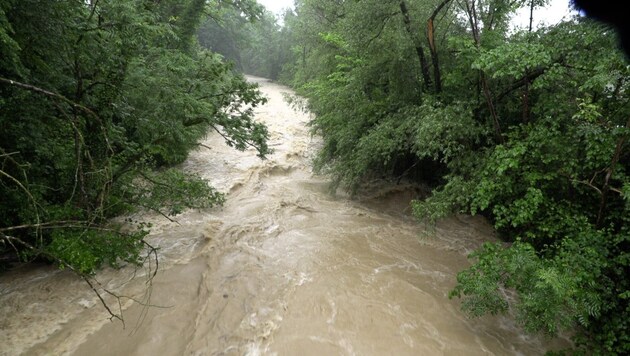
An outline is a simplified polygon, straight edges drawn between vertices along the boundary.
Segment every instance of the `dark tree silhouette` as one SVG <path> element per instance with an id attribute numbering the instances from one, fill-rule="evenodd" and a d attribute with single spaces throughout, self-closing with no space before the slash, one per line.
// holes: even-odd
<path id="1" fill-rule="evenodd" d="M 575 6 L 585 12 L 587 16 L 609 24 L 617 30 L 622 47 L 627 56 L 630 56 L 630 24 L 627 20 L 627 13 L 625 10 L 625 4 L 622 2 L 611 0 L 573 0 Z"/>

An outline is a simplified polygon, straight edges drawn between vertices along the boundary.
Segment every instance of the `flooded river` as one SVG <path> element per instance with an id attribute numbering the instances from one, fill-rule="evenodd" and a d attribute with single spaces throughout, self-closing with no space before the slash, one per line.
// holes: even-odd
<path id="1" fill-rule="evenodd" d="M 492 230 L 482 219 L 462 215 L 441 221 L 434 227 L 426 228 L 408 216 L 408 201 L 419 193 L 419 189 L 401 185 L 387 188 L 375 186 L 355 199 L 329 193 L 327 177 L 314 176 L 309 165 L 319 142 L 308 133 L 308 114 L 292 110 L 282 97 L 291 90 L 252 76 L 270 102 L 257 109 L 257 118 L 269 126 L 274 153 L 265 161 L 258 160 L 254 151 L 238 152 L 227 147 L 218 135 L 210 135 L 182 168 L 200 174 L 229 196 L 224 208 L 188 212 L 178 217 L 177 224 L 149 214 L 135 217 L 154 222 L 150 241 L 161 249 L 160 270 L 148 289 L 145 270 L 104 270 L 97 275 L 102 284 L 115 292 L 152 304 L 150 308 L 123 298 L 125 329 L 119 321 L 112 321 L 87 286 L 70 273 L 47 267 L 23 267 L 0 277 L 0 355 L 259 355 L 536 355 L 567 344 L 525 335 L 508 316 L 469 320 L 459 309 L 459 302 L 446 297 L 455 284 L 455 274 L 469 264 L 465 256 L 484 241 L 494 239 Z"/>

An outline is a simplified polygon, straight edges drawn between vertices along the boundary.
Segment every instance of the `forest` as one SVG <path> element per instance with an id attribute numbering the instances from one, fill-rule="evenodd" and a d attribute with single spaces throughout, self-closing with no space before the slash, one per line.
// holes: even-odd
<path id="1" fill-rule="evenodd" d="M 294 88 L 314 115 L 309 127 L 324 143 L 313 163 L 317 172 L 329 176 L 335 188 L 354 193 L 372 179 L 386 179 L 394 185 L 402 181 L 429 185 L 432 194 L 411 204 L 418 222 L 431 222 L 455 214 L 481 214 L 492 224 L 504 242 L 485 244 L 470 256 L 471 266 L 459 273 L 450 297 L 461 299 L 463 310 L 472 317 L 511 312 L 527 332 L 555 336 L 564 331 L 572 334 L 576 354 L 630 354 L 630 69 L 613 28 L 579 15 L 556 24 L 534 27 L 534 19 L 545 11 L 546 0 L 298 0 L 279 17 L 250 0 L 188 0 L 54 1 L 43 6 L 36 0 L 4 0 L 0 2 L 0 266 L 5 267 L 16 261 L 46 260 L 74 271 L 90 283 L 92 273 L 103 265 L 140 264 L 156 252 L 144 239 L 150 227 L 139 221 L 114 226 L 110 219 L 143 208 L 171 217 L 187 209 L 220 205 L 226 198 L 201 179 L 174 169 L 209 130 L 219 132 L 234 149 L 254 147 L 262 158 L 269 154 L 267 127 L 253 120 L 253 108 L 265 101 L 254 85 L 248 84 L 241 73 L 266 77 Z M 515 28 L 511 21 L 519 9 L 528 9 L 529 27 Z"/>
<path id="2" fill-rule="evenodd" d="M 266 126 L 253 121 L 253 109 L 266 99 L 218 54 L 200 47 L 196 39 L 197 28 L 206 14 L 218 13 L 220 7 L 234 7 L 245 17 L 255 17 L 261 10 L 255 2 L 221 2 L 210 8 L 205 0 L 187 1 L 71 1 L 3 0 L 0 4 L 0 225 L 0 270 L 17 261 L 49 261 L 77 273 L 94 289 L 93 272 L 105 265 L 141 264 L 158 255 L 156 249 L 144 239 L 151 227 L 141 221 L 113 222 L 112 218 L 142 209 L 155 211 L 168 218 L 186 209 L 208 207 L 221 204 L 225 197 L 199 177 L 171 168 L 184 160 L 209 130 L 219 132 L 229 145 L 241 150 L 253 146 L 263 158 L 268 152 Z"/>

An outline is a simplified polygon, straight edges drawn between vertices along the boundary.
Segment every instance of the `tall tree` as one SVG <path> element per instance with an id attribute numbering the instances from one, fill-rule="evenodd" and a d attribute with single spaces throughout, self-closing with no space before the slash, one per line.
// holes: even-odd
<path id="1" fill-rule="evenodd" d="M 0 164 L 0 254 L 3 260 L 45 258 L 76 272 L 93 286 L 92 274 L 101 264 L 142 263 L 146 245 L 144 224 L 129 234 L 110 224 L 108 218 L 140 208 L 155 210 L 166 216 L 176 214 L 187 208 L 201 208 L 220 204 L 224 198 L 203 179 L 169 168 L 185 159 L 190 150 L 197 147 L 197 141 L 211 129 L 218 131 L 237 149 L 254 146 L 262 157 L 268 152 L 266 128 L 253 120 L 253 108 L 265 99 L 216 54 L 198 49 L 194 36 L 203 12 L 213 8 L 205 1 L 66 1 L 44 2 L 25 0 L 0 3 L 0 41 L 3 53 L 0 63 Z"/>
<path id="2" fill-rule="evenodd" d="M 563 328 L 575 329 L 576 347 L 604 354 L 630 353 L 629 315 L 630 170 L 628 85 L 630 74 L 610 29 L 580 18 L 541 28 L 512 29 L 509 21 L 518 8 L 527 8 L 530 18 L 545 1 L 501 0 L 371 1 L 350 2 L 303 0 L 296 3 L 296 17 L 286 23 L 294 41 L 293 62 L 284 68 L 314 114 L 312 129 L 323 136 L 324 143 L 315 163 L 317 168 L 331 174 L 335 183 L 353 191 L 371 177 L 422 181 L 435 187 L 430 198 L 413 203 L 415 216 L 430 220 L 456 212 L 481 213 L 490 219 L 507 244 L 487 244 L 473 255 L 474 265 L 458 275 L 458 285 L 451 295 L 463 298 L 463 309 L 473 315 L 514 310 L 526 330 L 554 335 Z M 514 290 L 518 298 L 506 300 L 505 288 Z"/>

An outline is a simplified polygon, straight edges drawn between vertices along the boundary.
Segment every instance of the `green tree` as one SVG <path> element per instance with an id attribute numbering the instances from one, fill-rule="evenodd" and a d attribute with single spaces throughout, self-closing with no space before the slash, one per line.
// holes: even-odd
<path id="1" fill-rule="evenodd" d="M 255 17 L 247 16 L 239 9 L 234 7 L 223 7 L 220 17 L 210 16 L 205 20 L 198 32 L 199 41 L 202 46 L 223 55 L 227 59 L 235 63 L 235 69 L 245 73 L 265 77 L 274 80 L 279 80 L 284 66 L 290 62 L 292 37 L 288 30 L 287 26 L 281 26 L 274 14 L 263 9 L 257 12 Z M 293 13 L 289 10 L 284 16 L 286 21 Z"/>
<path id="2" fill-rule="evenodd" d="M 476 263 L 458 275 L 458 284 L 451 296 L 462 296 L 464 309 L 474 316 L 514 309 L 526 330 L 554 335 L 564 327 L 576 330 L 576 346 L 601 354 L 626 354 L 630 350 L 628 284 L 630 243 L 628 234 L 630 170 L 628 85 L 630 74 L 610 29 L 581 18 L 534 30 L 532 25 L 520 30 L 510 30 L 510 20 L 517 8 L 526 7 L 533 18 L 546 1 L 467 0 L 463 1 L 368 1 L 297 0 L 295 14 L 284 23 L 293 41 L 292 57 L 283 74 L 308 100 L 308 106 L 316 116 L 312 123 L 313 130 L 323 136 L 324 144 L 315 162 L 316 168 L 331 174 L 336 184 L 354 190 L 373 176 L 422 181 L 435 187 L 430 198 L 413 203 L 414 214 L 423 219 L 436 219 L 456 212 L 481 213 L 490 219 L 506 242 L 486 245 L 471 256 Z M 512 301 L 505 298 L 504 288 L 513 289 L 518 297 Z"/>
<path id="3" fill-rule="evenodd" d="M 109 218 L 139 208 L 155 210 L 165 215 L 175 215 L 184 209 L 209 207 L 222 202 L 224 197 L 201 179 L 173 169 L 209 130 L 217 130 L 235 148 L 255 147 L 262 158 L 268 153 L 266 128 L 253 120 L 253 108 L 264 101 L 261 95 L 216 54 L 199 48 L 194 37 L 204 11 L 213 12 L 215 2 L 126 0 L 116 1 L 67 1 L 43 2 L 32 0 L 0 2 L 0 128 L 0 253 L 5 261 L 13 254 L 24 260 L 44 258 L 77 272 L 91 284 L 91 274 L 103 264 L 142 263 L 146 258 L 146 226 L 142 224 L 127 234 L 109 222 Z M 246 13 L 252 2 L 229 2 Z"/>

